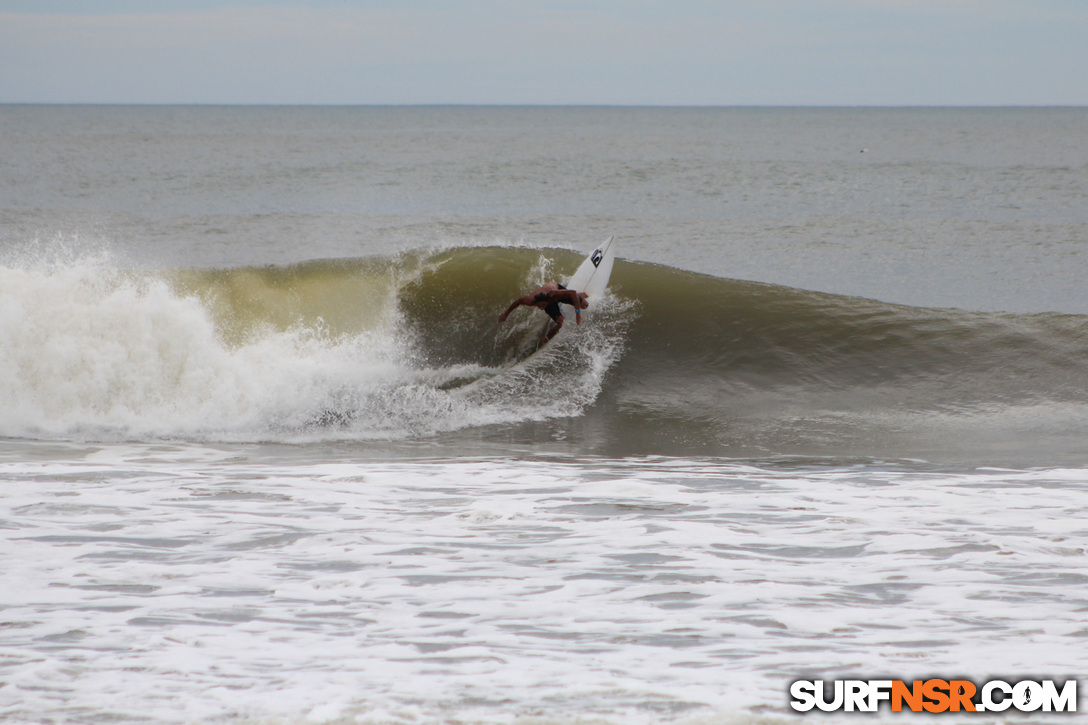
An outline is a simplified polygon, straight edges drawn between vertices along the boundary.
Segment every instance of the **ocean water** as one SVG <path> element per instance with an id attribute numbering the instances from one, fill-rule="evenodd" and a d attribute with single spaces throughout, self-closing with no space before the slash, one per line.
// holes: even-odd
<path id="1" fill-rule="evenodd" d="M 1088 109 L 324 108 L 0 106 L 0 719 L 10 722 L 770 723 L 795 721 L 787 690 L 794 679 L 966 677 L 974 681 L 1083 678 L 1088 672 L 1088 295 Z M 615 234 L 619 251 L 609 294 L 587 318 L 532 355 L 543 314 L 522 308 L 500 326 L 497 314 L 526 289 L 570 274 L 594 245 Z"/>

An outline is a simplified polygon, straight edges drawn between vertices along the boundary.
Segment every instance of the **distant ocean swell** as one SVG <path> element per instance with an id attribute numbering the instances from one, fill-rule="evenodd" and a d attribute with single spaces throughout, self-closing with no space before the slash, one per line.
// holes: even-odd
<path id="1" fill-rule="evenodd" d="M 18 437 L 189 437 L 203 439 L 408 439 L 504 428 L 532 438 L 547 421 L 576 417 L 592 429 L 585 442 L 616 452 L 712 452 L 716 454 L 867 453 L 896 456 L 956 449 L 956 440 L 970 438 L 976 450 L 1043 450 L 1060 455 L 1088 430 L 1088 317 L 1054 314 L 1010 315 L 915 308 L 702 275 L 646 263 L 617 262 L 610 297 L 583 328 L 572 327 L 539 354 L 531 355 L 543 314 L 522 310 L 501 326 L 496 318 L 510 300 L 533 285 L 570 274 L 581 256 L 565 250 L 490 247 L 416 251 L 388 257 L 315 261 L 292 266 L 129 271 L 102 257 L 0 266 L 0 435 Z"/>

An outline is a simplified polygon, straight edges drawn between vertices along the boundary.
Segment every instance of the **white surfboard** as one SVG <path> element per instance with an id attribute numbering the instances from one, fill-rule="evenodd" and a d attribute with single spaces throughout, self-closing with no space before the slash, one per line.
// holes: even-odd
<path id="1" fill-rule="evenodd" d="M 582 313 L 589 312 L 605 293 L 608 285 L 614 262 L 614 237 L 610 237 L 602 246 L 594 250 L 580 266 L 573 276 L 566 283 L 566 288 L 589 294 L 589 308 Z"/>
<path id="2" fill-rule="evenodd" d="M 614 236 L 607 240 L 599 247 L 593 250 L 564 285 L 567 289 L 579 292 L 585 292 L 588 296 L 588 308 L 582 311 L 583 321 L 586 313 L 591 312 L 600 301 L 607 289 L 614 262 L 615 255 Z M 542 335 L 546 334 L 552 322 L 549 320 L 543 328 Z M 564 306 L 559 307 L 564 312 Z"/>

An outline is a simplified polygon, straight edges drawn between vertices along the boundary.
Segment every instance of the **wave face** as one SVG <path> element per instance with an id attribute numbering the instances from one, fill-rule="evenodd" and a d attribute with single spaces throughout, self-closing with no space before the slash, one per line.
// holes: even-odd
<path id="1" fill-rule="evenodd" d="M 986 459 L 1076 456 L 1088 426 L 1088 317 L 1056 314 L 1008 315 L 914 308 L 697 274 L 651 264 L 617 261 L 609 298 L 581 329 L 574 326 L 531 356 L 544 316 L 522 309 L 500 326 L 496 317 L 512 299 L 538 283 L 571 274 L 581 256 L 565 250 L 490 247 L 411 252 L 392 257 L 318 261 L 285 267 L 130 271 L 101 258 L 0 266 L 0 435 L 18 437 L 175 437 L 211 440 L 339 440 L 484 442 L 493 439 L 534 445 L 554 440 L 613 455 L 670 454 L 948 457 L 967 449 Z"/>
<path id="2" fill-rule="evenodd" d="M 637 294 L 641 314 L 630 332 L 632 353 L 622 361 L 608 396 L 631 423 L 644 416 L 675 440 L 708 447 L 723 446 L 748 451 L 929 456 L 972 447 L 984 454 L 1046 449 L 1077 454 L 1088 417 L 1088 317 L 1054 314 L 1012 315 L 915 308 L 748 282 L 724 280 L 648 265 L 626 265 L 616 285 Z M 624 436 L 636 435 L 637 425 L 624 425 Z"/>

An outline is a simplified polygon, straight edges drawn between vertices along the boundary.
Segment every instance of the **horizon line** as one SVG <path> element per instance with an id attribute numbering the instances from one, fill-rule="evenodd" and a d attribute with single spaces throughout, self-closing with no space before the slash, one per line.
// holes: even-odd
<path id="1" fill-rule="evenodd" d="M 665 104 L 641 103 L 478 103 L 434 102 L 384 103 L 300 103 L 278 102 L 181 102 L 57 101 L 0 101 L 0 106 L 184 107 L 235 108 L 511 108 L 658 109 L 891 109 L 1088 109 L 1088 104 L 1042 104 L 989 103 L 948 104 L 928 103 L 880 104 Z"/>

